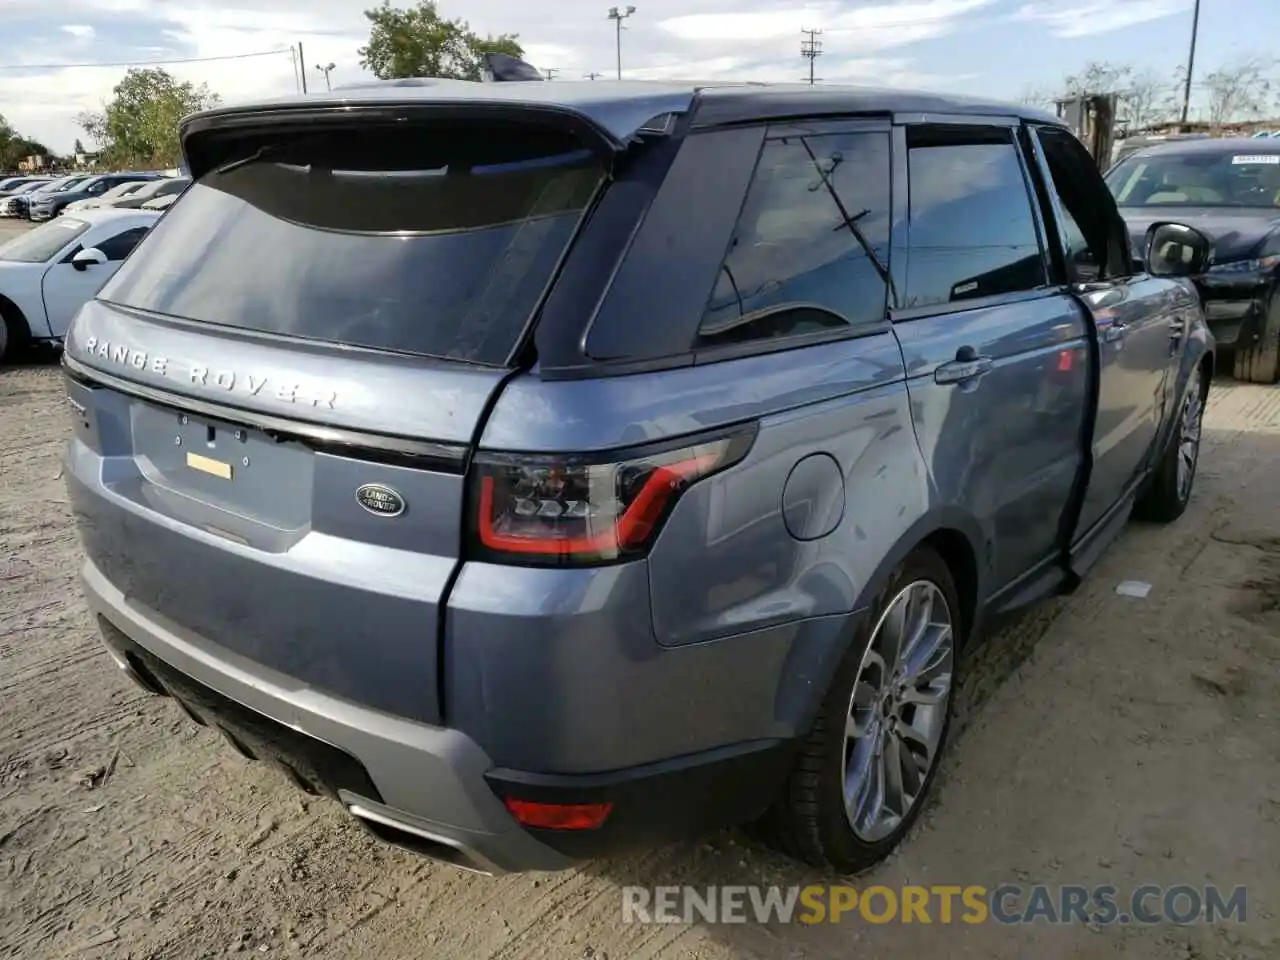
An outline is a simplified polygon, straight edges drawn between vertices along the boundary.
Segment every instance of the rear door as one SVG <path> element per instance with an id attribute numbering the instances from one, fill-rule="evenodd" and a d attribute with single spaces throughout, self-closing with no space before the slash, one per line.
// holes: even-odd
<path id="1" fill-rule="evenodd" d="M 600 160 L 562 131 L 530 125 L 437 121 L 309 132 L 229 149 L 220 169 L 200 177 L 72 327 L 65 356 L 90 425 L 84 457 L 101 457 L 102 498 L 81 497 L 77 508 L 93 515 L 81 526 L 90 558 L 132 601 L 234 654 L 360 703 L 429 722 L 440 720 L 436 681 L 438 609 L 459 558 L 465 455 L 491 398 L 508 376 L 513 352 L 604 173 Z"/>
<path id="2" fill-rule="evenodd" d="M 1038 162 L 1051 197 L 1051 212 L 1056 223 L 1055 235 L 1073 291 L 1088 311 L 1097 333 L 1100 367 L 1098 406 L 1092 441 L 1092 471 L 1077 528 L 1078 536 L 1089 531 L 1132 490 L 1150 466 L 1167 401 L 1171 370 L 1183 331 L 1174 281 L 1154 278 L 1134 266 L 1126 229 L 1110 193 L 1083 145 L 1068 131 L 1052 127 L 1032 127 Z"/>
<path id="3" fill-rule="evenodd" d="M 1082 458 L 1080 438 L 1088 397 L 1086 325 L 1082 310 L 1049 276 L 1036 209 L 1013 123 L 976 118 L 971 122 L 935 122 L 898 127 L 900 195 L 895 200 L 894 265 L 900 307 L 894 313 L 894 329 L 902 346 L 917 433 L 941 500 L 975 516 L 985 532 L 987 556 L 982 559 L 994 591 L 1010 586 L 1052 559 Z"/>

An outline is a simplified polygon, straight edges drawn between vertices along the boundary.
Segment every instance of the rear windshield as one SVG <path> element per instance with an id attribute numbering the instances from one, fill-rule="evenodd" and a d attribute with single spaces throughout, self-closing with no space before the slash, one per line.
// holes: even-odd
<path id="1" fill-rule="evenodd" d="M 149 311 L 212 324 L 309 339 L 493 365 L 506 363 L 605 171 L 598 160 L 564 134 L 489 121 L 345 130 L 256 143 L 193 183 L 99 295 L 103 299 Z"/>

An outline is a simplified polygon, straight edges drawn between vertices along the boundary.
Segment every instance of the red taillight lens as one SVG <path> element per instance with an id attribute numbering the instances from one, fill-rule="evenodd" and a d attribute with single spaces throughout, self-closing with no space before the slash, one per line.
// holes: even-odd
<path id="1" fill-rule="evenodd" d="M 579 458 L 479 457 L 475 498 L 475 540 L 480 552 L 490 558 L 551 565 L 590 564 L 629 558 L 645 553 L 678 497 L 692 484 L 743 459 L 751 444 L 755 431 L 744 431 L 667 451 L 608 463 L 586 462 Z"/>
<path id="2" fill-rule="evenodd" d="M 515 819 L 523 826 L 546 829 L 571 830 L 588 830 L 600 827 L 612 811 L 613 803 L 577 804 L 552 804 L 508 798 L 503 802 Z"/>

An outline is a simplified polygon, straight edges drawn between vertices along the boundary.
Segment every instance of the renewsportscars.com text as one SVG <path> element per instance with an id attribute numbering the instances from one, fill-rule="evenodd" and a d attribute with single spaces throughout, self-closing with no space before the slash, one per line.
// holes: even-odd
<path id="1" fill-rule="evenodd" d="M 881 886 L 800 886 L 623 887 L 623 921 L 629 923 L 826 923 L 1009 924 L 1188 924 L 1246 920 L 1247 888 L 1141 885 L 1124 894 L 1111 885 L 1008 885 L 989 888 L 981 885 Z"/>

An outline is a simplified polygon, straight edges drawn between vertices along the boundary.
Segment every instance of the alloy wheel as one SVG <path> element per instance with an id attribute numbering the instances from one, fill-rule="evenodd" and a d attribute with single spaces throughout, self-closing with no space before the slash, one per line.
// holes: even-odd
<path id="1" fill-rule="evenodd" d="M 864 842 L 875 843 L 889 836 L 902 824 L 921 796 L 941 744 L 952 689 L 955 636 L 953 614 L 942 590 L 929 580 L 917 580 L 902 588 L 887 606 L 876 625 L 855 682 L 847 716 L 841 777 L 846 815 L 855 835 Z"/>
<path id="2" fill-rule="evenodd" d="M 1201 387 L 1200 373 L 1198 371 L 1192 375 L 1179 424 L 1178 451 L 1176 482 L 1177 495 L 1180 502 L 1185 502 L 1189 499 L 1194 478 L 1201 438 L 1204 403 Z"/>

